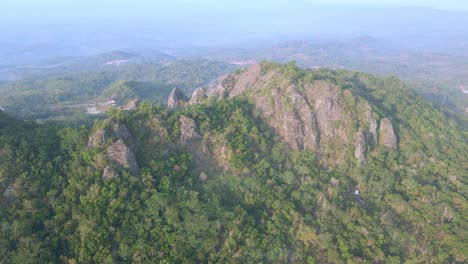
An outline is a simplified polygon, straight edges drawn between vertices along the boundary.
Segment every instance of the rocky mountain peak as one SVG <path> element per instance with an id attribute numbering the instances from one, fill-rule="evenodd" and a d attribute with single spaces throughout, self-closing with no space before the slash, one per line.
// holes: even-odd
<path id="1" fill-rule="evenodd" d="M 185 105 L 189 100 L 185 94 L 180 89 L 176 88 L 174 88 L 171 92 L 168 99 L 168 105 L 167 103 L 168 108 L 173 109 L 179 108 Z"/>
<path id="2" fill-rule="evenodd" d="M 189 102 L 190 105 L 197 104 L 201 103 L 206 97 L 206 96 L 205 92 L 203 88 L 197 88 L 193 93 L 191 98 Z"/>

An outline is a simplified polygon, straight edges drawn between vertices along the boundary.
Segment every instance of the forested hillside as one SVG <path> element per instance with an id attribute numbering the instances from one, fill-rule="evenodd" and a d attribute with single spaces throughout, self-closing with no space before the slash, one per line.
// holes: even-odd
<path id="1" fill-rule="evenodd" d="M 105 102 L 108 98 L 116 96 L 122 102 L 130 96 L 134 99 L 138 98 L 153 103 L 161 103 L 165 101 L 171 89 L 175 86 L 185 91 L 190 92 L 196 88 L 207 84 L 222 75 L 233 71 L 236 67 L 230 64 L 205 60 L 175 60 L 165 63 L 160 63 L 140 61 L 130 61 L 122 65 L 103 65 L 104 62 L 113 58 L 127 58 L 103 55 L 89 62 L 84 60 L 77 62 L 71 66 L 58 69 L 49 73 L 44 73 L 40 75 L 33 75 L 1 87 L 0 105 L 10 113 L 18 117 L 32 119 L 58 119 L 63 120 L 86 112 L 86 105 L 98 102 Z"/>
<path id="2" fill-rule="evenodd" d="M 467 133 L 462 120 L 449 120 L 395 77 L 375 77 L 367 74 L 340 70 L 301 70 L 293 63 L 282 65 L 266 62 L 228 76 L 215 87 L 196 90 L 190 100 L 173 92 L 169 99 L 171 109 L 144 102 L 132 111 L 110 111 L 106 120 L 96 121 L 94 126 L 73 128 L 52 124 L 41 125 L 16 120 L 0 112 L 0 216 L 1 222 L 0 263 L 291 263 L 464 263 L 468 256 L 467 159 L 468 153 Z"/>

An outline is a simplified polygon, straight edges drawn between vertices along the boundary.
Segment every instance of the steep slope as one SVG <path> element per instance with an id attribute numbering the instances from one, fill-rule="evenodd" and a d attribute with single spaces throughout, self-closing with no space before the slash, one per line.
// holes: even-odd
<path id="1" fill-rule="evenodd" d="M 273 64 L 264 63 L 263 65 L 253 65 L 241 74 L 228 76 L 216 89 L 225 91 L 228 98 L 243 96 L 253 103 L 259 111 L 262 117 L 272 128 L 277 135 L 294 150 L 313 150 L 324 165 L 335 164 L 343 164 L 350 161 L 353 155 L 350 151 L 337 152 L 337 148 L 345 150 L 355 149 L 354 156 L 362 162 L 366 161 L 367 152 L 373 150 L 378 142 L 383 146 L 396 150 L 398 146 L 397 137 L 394 131 L 391 119 L 385 116 L 379 119 L 375 119 L 376 114 L 372 109 L 367 97 L 358 94 L 366 92 L 355 86 L 344 89 L 340 88 L 336 76 L 326 76 L 322 74 L 334 74 L 336 73 L 323 71 L 319 72 L 301 71 L 291 64 L 283 68 Z M 350 82 L 352 77 L 345 75 L 343 80 L 338 81 Z M 378 109 L 378 105 L 373 106 Z"/>

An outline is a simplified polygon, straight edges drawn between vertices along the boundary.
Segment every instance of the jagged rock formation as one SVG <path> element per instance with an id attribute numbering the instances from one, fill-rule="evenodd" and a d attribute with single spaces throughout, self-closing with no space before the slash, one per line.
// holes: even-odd
<path id="1" fill-rule="evenodd" d="M 187 96 L 179 89 L 178 88 L 174 88 L 171 92 L 168 99 L 168 108 L 173 109 L 179 108 L 187 104 L 188 100 Z"/>
<path id="2" fill-rule="evenodd" d="M 111 120 L 110 122 L 111 124 L 110 128 L 106 128 L 97 130 L 93 132 L 89 138 L 87 146 L 89 147 L 87 148 L 93 148 L 104 147 L 108 139 L 112 137 L 126 141 L 129 138 L 130 134 L 126 126 L 120 123 L 115 123 L 115 122 Z"/>
<path id="3" fill-rule="evenodd" d="M 365 163 L 367 160 L 367 150 L 366 139 L 364 133 L 361 131 L 359 131 L 355 136 L 355 142 L 354 140 L 355 150 L 354 155 L 361 163 Z"/>
<path id="4" fill-rule="evenodd" d="M 397 140 L 391 120 L 388 118 L 383 118 L 380 123 L 379 133 L 380 139 L 380 144 L 384 146 L 385 147 L 396 150 L 398 147 Z"/>
<path id="5" fill-rule="evenodd" d="M 368 128 L 365 134 L 366 142 L 368 145 L 373 147 L 377 145 L 377 122 L 374 117 L 371 107 L 367 104 L 366 107 L 365 112 L 366 120 Z"/>
<path id="6" fill-rule="evenodd" d="M 230 168 L 230 158 L 229 156 L 230 150 L 227 142 L 223 135 L 208 134 L 203 136 L 198 133 L 198 128 L 196 123 L 193 119 L 183 115 L 179 116 L 180 128 L 180 137 L 177 144 L 182 151 L 187 151 L 193 155 L 193 160 L 196 166 L 203 171 L 199 178 L 202 182 L 206 180 L 207 175 L 213 175 L 220 172 L 221 170 L 228 171 Z"/>
<path id="7" fill-rule="evenodd" d="M 355 149 L 354 157 L 361 162 L 366 162 L 368 152 L 373 150 L 377 143 L 378 136 L 377 129 L 377 121 L 368 102 L 355 96 L 349 91 L 345 91 L 329 80 L 312 80 L 299 85 L 289 78 L 284 76 L 284 72 L 272 70 L 262 70 L 262 65 L 255 64 L 242 73 L 227 76 L 216 88 L 213 93 L 224 91 L 228 99 L 248 93 L 250 100 L 254 102 L 262 117 L 279 137 L 293 149 L 298 150 L 306 149 L 315 150 L 317 155 L 323 164 L 337 163 L 342 165 L 347 159 L 354 158 L 343 151 L 337 151 L 337 148 Z M 390 121 L 383 119 L 381 129 L 381 139 L 385 138 L 382 145 L 396 150 L 396 138 Z M 350 101 L 357 101 L 357 103 L 345 103 Z"/>
<path id="8" fill-rule="evenodd" d="M 106 180 L 107 179 L 111 179 L 115 178 L 119 176 L 119 174 L 117 170 L 109 166 L 107 166 L 104 170 L 102 177 L 102 178 Z"/>
<path id="9" fill-rule="evenodd" d="M 108 137 L 108 130 L 106 129 L 101 129 L 93 132 L 89 138 L 87 146 L 88 148 L 92 148 L 103 147 L 105 144 Z"/>
<path id="10" fill-rule="evenodd" d="M 136 160 L 136 158 L 133 152 L 123 141 L 119 139 L 119 140 L 110 146 L 107 151 L 107 156 L 108 160 L 114 162 L 118 165 L 124 168 L 129 169 L 130 172 L 134 174 L 138 172 L 138 166 Z"/>
<path id="11" fill-rule="evenodd" d="M 194 120 L 186 116 L 182 115 L 179 119 L 181 125 L 180 127 L 181 133 L 180 140 L 181 144 L 185 145 L 189 143 L 190 141 L 198 139 L 201 139 L 201 137 L 197 132 L 197 126 Z"/>
<path id="12" fill-rule="evenodd" d="M 265 117 L 278 135 L 295 150 L 307 148 L 312 149 L 317 149 L 320 135 L 317 126 L 317 120 L 310 106 L 293 86 L 289 86 L 286 93 L 277 88 L 271 90 L 271 97 L 260 96 L 256 98 L 256 105 L 263 113 Z M 286 102 L 282 99 L 289 96 L 288 91 L 290 94 L 290 102 Z M 273 99 L 273 103 L 269 101 Z"/>
<path id="13" fill-rule="evenodd" d="M 88 148 L 103 148 L 112 142 L 114 143 L 107 148 L 107 152 L 106 156 L 108 161 L 112 162 L 121 167 L 127 169 L 134 174 L 138 172 L 138 165 L 134 154 L 130 147 L 129 147 L 123 142 L 131 140 L 131 136 L 129 131 L 125 125 L 109 119 L 110 127 L 97 130 L 90 135 L 88 142 Z M 103 175 L 103 179 L 109 179 L 117 177 L 119 174 L 115 168 L 108 166 L 104 170 Z"/>
<path id="14" fill-rule="evenodd" d="M 198 104 L 202 102 L 203 102 L 206 97 L 206 96 L 205 92 L 203 88 L 197 88 L 193 93 L 191 98 L 189 102 L 190 105 Z"/>
<path id="15" fill-rule="evenodd" d="M 213 96 L 218 100 L 220 100 L 226 98 L 228 94 L 225 88 L 221 85 L 220 85 L 213 90 L 211 94 Z"/>

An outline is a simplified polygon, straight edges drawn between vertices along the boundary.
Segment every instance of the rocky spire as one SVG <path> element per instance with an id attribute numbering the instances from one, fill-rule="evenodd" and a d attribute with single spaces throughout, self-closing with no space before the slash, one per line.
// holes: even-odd
<path id="1" fill-rule="evenodd" d="M 180 107 L 184 105 L 188 102 L 188 98 L 187 97 L 180 89 L 176 88 L 174 88 L 170 94 L 168 100 L 168 108 L 173 109 L 179 108 Z"/>
<path id="2" fill-rule="evenodd" d="M 189 102 L 190 105 L 198 104 L 202 102 L 206 97 L 206 96 L 205 92 L 203 88 L 197 88 L 193 93 L 191 98 Z"/>

